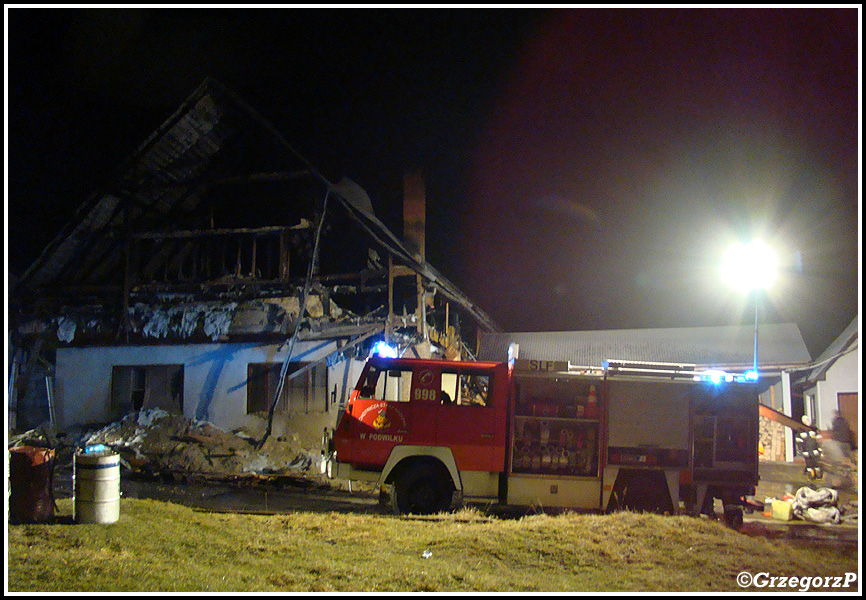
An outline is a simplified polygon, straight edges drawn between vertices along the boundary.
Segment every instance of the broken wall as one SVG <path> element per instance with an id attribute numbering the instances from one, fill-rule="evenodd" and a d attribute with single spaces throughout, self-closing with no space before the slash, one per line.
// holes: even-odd
<path id="1" fill-rule="evenodd" d="M 247 409 L 250 364 L 283 363 L 288 348 L 274 343 L 225 343 L 214 344 L 65 348 L 57 349 L 55 399 L 58 428 L 97 423 L 107 423 L 119 417 L 112 405 L 112 384 L 115 367 L 166 365 L 182 365 L 182 414 L 191 419 L 209 422 L 220 429 L 229 430 L 244 426 L 250 421 Z M 299 423 L 313 419 L 315 427 L 334 424 L 339 406 L 359 376 L 364 363 L 355 359 L 339 358 L 335 355 L 322 364 L 327 368 L 326 392 L 312 400 L 308 411 L 294 415 Z M 296 342 L 293 353 L 292 362 L 315 362 L 333 353 L 337 348 L 336 342 L 329 340 Z"/>

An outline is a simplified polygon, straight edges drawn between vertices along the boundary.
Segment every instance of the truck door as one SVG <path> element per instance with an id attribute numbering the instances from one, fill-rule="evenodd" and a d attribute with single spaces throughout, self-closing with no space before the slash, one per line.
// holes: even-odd
<path id="1" fill-rule="evenodd" d="M 504 416 L 506 398 L 493 391 L 495 368 L 473 368 L 464 365 L 455 368 L 443 367 L 440 376 L 441 393 L 436 422 L 436 437 L 437 445 L 450 447 L 460 471 L 477 471 L 498 472 L 504 470 L 505 448 L 505 419 L 497 419 L 497 414 L 501 412 Z"/>
<path id="2" fill-rule="evenodd" d="M 649 381 L 609 380 L 608 463 L 646 467 L 688 467 L 690 393 L 693 386 L 677 382 Z"/>
<path id="3" fill-rule="evenodd" d="M 385 365 L 371 364 L 366 367 L 347 410 L 351 411 L 350 418 L 345 421 L 350 430 L 344 438 L 349 446 L 347 455 L 355 468 L 380 467 L 387 459 L 395 445 L 406 443 L 410 435 L 410 415 L 409 406 L 412 372 L 411 368 L 389 368 Z M 341 450 L 337 447 L 338 457 Z"/>

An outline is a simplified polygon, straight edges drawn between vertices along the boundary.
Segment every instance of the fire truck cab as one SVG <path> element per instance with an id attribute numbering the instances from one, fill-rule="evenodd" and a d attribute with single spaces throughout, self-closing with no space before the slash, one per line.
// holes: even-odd
<path id="1" fill-rule="evenodd" d="M 715 498 L 721 498 L 727 520 L 735 527 L 742 518 L 741 506 L 757 485 L 758 398 L 754 385 L 732 376 L 711 380 L 688 366 L 610 362 L 603 368 L 576 368 L 564 362 L 519 360 L 509 363 L 373 358 L 368 361 L 333 432 L 325 431 L 322 466 L 329 477 L 373 482 L 391 488 L 390 500 L 397 512 L 422 514 L 446 510 L 463 501 L 487 501 L 504 505 L 591 510 L 633 509 L 666 512 L 711 512 Z"/>
<path id="2" fill-rule="evenodd" d="M 327 453 L 325 465 L 329 477 L 393 484 L 392 501 L 400 512 L 430 513 L 448 509 L 457 490 L 467 499 L 498 499 L 500 474 L 505 472 L 509 372 L 505 363 L 463 362 L 411 359 L 386 359 L 373 356 L 365 367 L 332 436 L 326 435 Z"/>

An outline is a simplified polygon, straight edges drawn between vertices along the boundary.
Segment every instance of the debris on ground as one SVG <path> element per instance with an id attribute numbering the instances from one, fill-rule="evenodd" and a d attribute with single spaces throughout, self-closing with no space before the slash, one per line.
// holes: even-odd
<path id="1" fill-rule="evenodd" d="M 839 524 L 842 520 L 840 511 L 837 506 L 838 492 L 834 489 L 824 487 L 816 489 L 809 487 L 801 487 L 796 493 L 792 506 L 794 516 L 801 519 L 817 523 L 828 523 Z"/>
<path id="2" fill-rule="evenodd" d="M 850 500 L 840 507 L 840 511 L 842 518 L 842 522 L 848 524 L 857 525 L 859 521 L 859 505 L 857 500 Z"/>
<path id="3" fill-rule="evenodd" d="M 228 433 L 204 421 L 197 421 L 159 409 L 152 409 L 127 414 L 120 420 L 98 428 L 81 428 L 67 432 L 57 432 L 47 425 L 9 438 L 9 447 L 25 445 L 55 448 L 58 466 L 71 463 L 77 449 L 101 443 L 119 454 L 122 467 L 132 472 L 148 475 L 195 475 L 207 478 L 223 478 L 247 475 L 284 475 L 318 479 L 318 471 L 313 463 L 319 458 L 314 452 L 301 447 L 295 436 L 283 437 L 271 436 L 260 449 L 256 447 L 260 438 L 245 428 Z"/>

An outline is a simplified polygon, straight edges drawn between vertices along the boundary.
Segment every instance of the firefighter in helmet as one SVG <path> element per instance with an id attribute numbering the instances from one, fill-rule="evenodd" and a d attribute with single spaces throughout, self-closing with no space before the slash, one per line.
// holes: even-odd
<path id="1" fill-rule="evenodd" d="M 819 462 L 822 452 L 819 446 L 817 432 L 813 429 L 810 417 L 804 416 L 802 421 L 809 429 L 798 434 L 801 447 L 801 452 L 805 460 L 805 464 L 804 473 L 812 480 L 823 478 L 823 473 Z"/>

